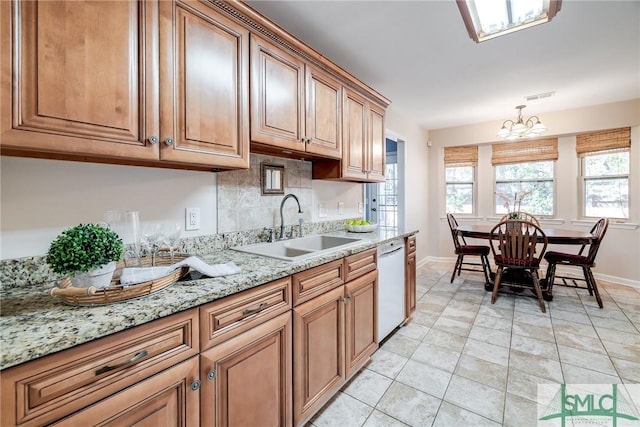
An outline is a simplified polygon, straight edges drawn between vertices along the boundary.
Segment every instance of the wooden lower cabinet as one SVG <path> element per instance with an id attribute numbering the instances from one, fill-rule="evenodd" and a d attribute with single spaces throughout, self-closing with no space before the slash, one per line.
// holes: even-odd
<path id="1" fill-rule="evenodd" d="M 294 386 L 294 425 L 299 425 L 315 413 L 341 386 L 345 381 L 344 358 L 344 285 L 330 291 L 294 308 L 293 313 L 294 370 L 293 374 Z"/>
<path id="2" fill-rule="evenodd" d="M 345 285 L 346 303 L 345 328 L 346 374 L 347 378 L 359 370 L 368 360 L 378 347 L 377 330 L 377 288 L 378 274 L 375 270 Z"/>
<path id="3" fill-rule="evenodd" d="M 291 414 L 292 391 L 291 358 L 291 313 L 287 312 L 201 353 L 201 426 L 288 426 L 292 425 Z"/>
<path id="4" fill-rule="evenodd" d="M 405 268 L 405 319 L 408 319 L 415 312 L 417 303 L 416 288 L 416 236 L 415 235 L 407 237 L 405 247 L 407 248 L 405 258 L 406 263 Z"/>
<path id="5" fill-rule="evenodd" d="M 298 306 L 293 308 L 293 323 L 294 363 L 293 376 L 294 386 L 293 407 L 294 413 L 293 418 L 295 426 L 302 425 L 335 394 L 351 375 L 355 374 L 369 359 L 378 346 L 377 341 L 377 269 Z"/>
<path id="6" fill-rule="evenodd" d="M 165 370 L 158 374 L 136 384 L 62 420 L 51 425 L 60 426 L 154 426 L 199 426 L 199 403 L 200 399 L 196 381 L 198 377 L 198 357 L 194 356 L 186 361 Z"/>

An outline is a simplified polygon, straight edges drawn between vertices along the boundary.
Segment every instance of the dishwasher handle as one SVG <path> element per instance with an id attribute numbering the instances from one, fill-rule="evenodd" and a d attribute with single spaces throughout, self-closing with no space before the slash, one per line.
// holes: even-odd
<path id="1" fill-rule="evenodd" d="M 392 255 L 394 253 L 404 249 L 404 246 L 400 246 L 390 251 L 388 251 L 379 253 L 378 257 L 380 258 Z"/>

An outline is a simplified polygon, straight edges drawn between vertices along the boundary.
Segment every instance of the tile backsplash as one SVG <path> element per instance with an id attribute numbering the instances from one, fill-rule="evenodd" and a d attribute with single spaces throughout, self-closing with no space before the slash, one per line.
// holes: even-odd
<path id="1" fill-rule="evenodd" d="M 261 163 L 284 166 L 284 194 L 295 194 L 300 202 L 303 213 L 299 215 L 295 200 L 288 200 L 284 207 L 284 221 L 287 226 L 298 224 L 298 217 L 302 217 L 305 223 L 309 223 L 312 218 L 312 162 L 251 154 L 250 161 L 250 169 L 222 172 L 217 173 L 217 227 L 218 233 L 226 233 L 280 226 L 280 205 L 285 195 L 262 195 L 260 177 Z"/>

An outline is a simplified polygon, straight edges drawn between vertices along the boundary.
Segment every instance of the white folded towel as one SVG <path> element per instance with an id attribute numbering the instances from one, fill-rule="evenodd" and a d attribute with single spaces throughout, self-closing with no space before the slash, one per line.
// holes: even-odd
<path id="1" fill-rule="evenodd" d="M 238 273 L 242 270 L 232 262 L 221 264 L 210 265 L 195 256 L 192 256 L 170 266 L 154 267 L 147 267 L 125 268 L 121 271 L 120 284 L 125 286 L 157 279 L 165 276 L 169 274 L 173 271 L 184 266 L 188 266 L 207 276 L 212 277 L 224 276 Z"/>

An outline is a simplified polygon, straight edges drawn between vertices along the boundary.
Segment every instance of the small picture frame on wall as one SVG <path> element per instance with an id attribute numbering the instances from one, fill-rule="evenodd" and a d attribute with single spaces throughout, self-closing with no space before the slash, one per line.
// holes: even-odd
<path id="1" fill-rule="evenodd" d="M 284 177 L 285 169 L 283 165 L 274 165 L 265 163 L 261 163 L 261 195 L 284 195 Z"/>

